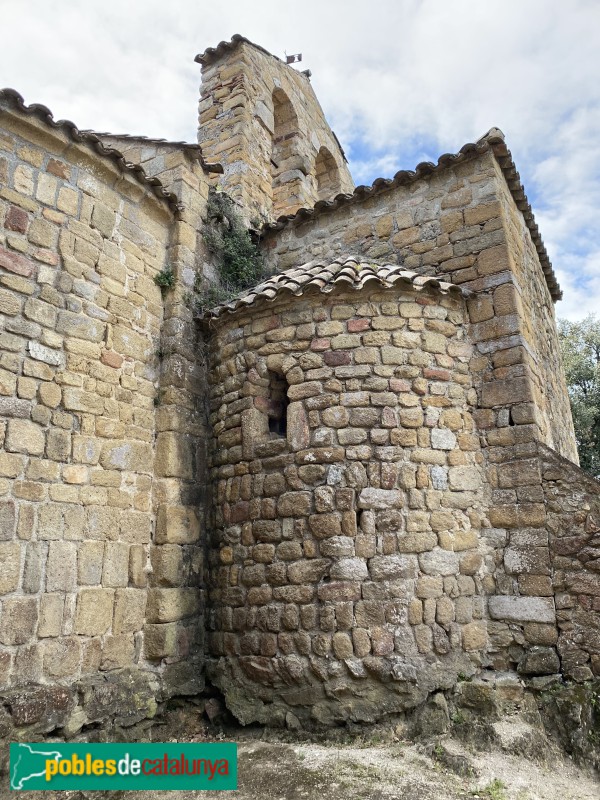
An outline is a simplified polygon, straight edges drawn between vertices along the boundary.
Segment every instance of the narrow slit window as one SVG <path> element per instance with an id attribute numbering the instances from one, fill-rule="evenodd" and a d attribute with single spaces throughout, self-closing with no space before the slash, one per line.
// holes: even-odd
<path id="1" fill-rule="evenodd" d="M 288 395 L 288 391 L 289 385 L 284 375 L 270 370 L 268 373 L 269 381 L 269 392 L 268 417 L 269 433 L 274 437 L 285 437 L 287 434 L 287 408 L 289 404 Z"/>

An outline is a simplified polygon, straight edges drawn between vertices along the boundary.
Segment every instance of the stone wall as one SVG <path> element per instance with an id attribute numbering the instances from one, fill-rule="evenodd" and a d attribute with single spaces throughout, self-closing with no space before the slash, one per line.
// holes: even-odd
<path id="1" fill-rule="evenodd" d="M 471 412 L 477 400 L 468 369 L 472 348 L 466 338 L 467 309 L 461 298 L 388 288 L 318 295 L 254 308 L 220 319 L 211 340 L 211 417 L 215 434 L 211 467 L 215 514 L 210 541 L 209 648 L 214 660 L 210 675 L 225 694 L 228 706 L 242 722 L 282 723 L 291 712 L 306 724 L 369 720 L 417 705 L 434 689 L 455 684 L 459 671 L 468 673 L 483 662 L 487 643 L 483 571 L 486 542 L 479 537 L 486 505 L 482 455 Z M 282 413 L 273 397 L 273 374 L 288 382 L 287 435 L 270 432 L 269 419 Z"/>
<path id="2" fill-rule="evenodd" d="M 76 735 L 84 726 L 124 728 L 151 717 L 169 696 L 198 694 L 204 687 L 205 631 L 209 632 L 210 676 L 240 721 L 297 726 L 372 720 L 414 707 L 478 669 L 514 670 L 539 689 L 560 675 L 579 682 L 600 676 L 600 516 L 598 483 L 579 471 L 567 395 L 559 360 L 553 305 L 559 291 L 502 136 L 497 130 L 457 154 L 326 204 L 318 202 L 353 189 L 343 156 L 305 75 L 239 36 L 202 55 L 201 149 L 196 145 L 80 131 L 9 91 L 0 92 L 0 729 L 3 736 Z M 262 248 L 272 272 L 318 260 L 245 299 L 251 304 L 196 325 L 192 305 L 197 280 L 216 277 L 201 236 L 212 174 L 203 157 L 224 162 L 223 184 L 252 224 L 317 203 L 315 208 L 262 228 Z M 330 293 L 311 290 L 332 278 L 325 265 L 344 253 L 415 270 L 397 281 L 357 261 L 336 264 L 342 278 Z M 414 276 L 432 275 L 463 288 L 424 282 Z M 160 272 L 174 282 L 162 292 L 153 280 Z"/>
<path id="3" fill-rule="evenodd" d="M 539 442 L 503 448 L 505 458 L 500 461 L 492 450 L 490 479 L 495 487 L 489 517 L 495 527 L 483 532 L 495 552 L 490 565 L 489 631 L 491 664 L 497 669 L 511 669 L 539 681 L 545 676 L 560 673 L 569 679 L 583 681 L 598 675 L 600 668 L 600 595 L 598 520 L 600 496 L 600 484 L 576 466 Z"/>
<path id="4" fill-rule="evenodd" d="M 355 254 L 382 263 L 398 263 L 422 275 L 435 275 L 475 292 L 469 306 L 472 340 L 477 343 L 480 359 L 472 362 L 482 409 L 477 418 L 482 429 L 516 425 L 530 426 L 530 434 L 577 463 L 577 454 L 554 317 L 553 300 L 532 237 L 501 170 L 493 147 L 506 147 L 491 137 L 482 139 L 472 150 L 421 175 L 408 172 L 403 180 L 387 189 L 383 187 L 308 218 L 304 215 L 265 230 L 261 246 L 271 269 L 280 269 L 317 259 L 326 264 L 341 255 Z"/>
<path id="5" fill-rule="evenodd" d="M 561 663 L 561 671 L 569 678 L 581 681 L 600 676 L 600 483 L 566 460 L 561 458 L 552 450 L 540 446 L 540 458 L 543 475 L 552 573 L 559 633 L 557 647 Z"/>
<path id="6" fill-rule="evenodd" d="M 511 296 L 506 298 L 511 305 L 510 312 L 518 317 L 519 331 L 523 338 L 521 359 L 527 366 L 533 389 L 533 400 L 536 410 L 535 421 L 539 428 L 540 440 L 574 463 L 579 463 L 572 418 L 560 352 L 554 305 L 530 232 L 526 226 L 524 218 L 500 173 L 498 165 L 498 194 L 502 209 L 502 217 L 506 238 L 506 249 L 501 256 L 510 272 L 512 289 L 505 288 L 506 292 L 511 291 Z"/>
<path id="7" fill-rule="evenodd" d="M 197 332 L 184 294 L 193 284 L 197 258 L 196 230 L 209 187 L 201 170 L 174 165 L 170 185 L 189 206 L 184 209 L 115 156 L 98 152 L 97 140 L 74 136 L 72 126 L 49 123 L 46 110 L 24 112 L 12 98 L 2 98 L 0 152 L 0 289 L 2 316 L 0 370 L 0 563 L 0 689 L 2 693 L 2 723 L 30 734 L 58 729 L 68 736 L 89 723 L 128 725 L 156 712 L 157 702 L 174 693 L 197 691 L 202 686 L 201 661 L 203 626 L 199 588 L 203 568 L 198 511 L 203 480 L 202 363 L 198 358 Z M 176 288 L 163 296 L 153 277 L 167 268 L 175 270 Z"/>
<path id="8" fill-rule="evenodd" d="M 224 164 L 224 174 L 218 182 L 240 205 L 245 218 L 255 225 L 283 214 L 293 213 L 301 207 L 312 207 L 318 200 L 329 199 L 340 193 L 353 191 L 353 183 L 342 151 L 324 116 L 307 75 L 298 71 L 241 37 L 234 37 L 233 43 L 207 52 L 196 59 L 202 64 L 202 84 L 199 111 L 199 141 L 206 159 Z"/>
<path id="9" fill-rule="evenodd" d="M 494 256 L 493 248 L 505 241 L 497 198 L 497 179 L 492 152 L 484 149 L 481 153 L 471 153 L 455 163 L 421 175 L 409 172 L 404 180 L 389 187 L 381 186 L 374 192 L 357 193 L 351 202 L 342 202 L 329 209 L 324 209 L 311 216 L 302 214 L 286 223 L 264 230 L 262 245 L 267 260 L 273 270 L 280 270 L 316 259 L 328 264 L 341 255 L 358 255 L 370 260 L 397 262 L 421 274 L 436 274 L 457 284 L 464 284 L 489 274 L 485 267 Z"/>

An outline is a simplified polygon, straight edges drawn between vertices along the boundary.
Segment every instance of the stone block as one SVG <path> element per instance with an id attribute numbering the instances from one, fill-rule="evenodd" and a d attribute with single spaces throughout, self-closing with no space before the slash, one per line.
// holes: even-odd
<path id="1" fill-rule="evenodd" d="M 73 387 L 68 387 L 63 390 L 63 405 L 66 410 L 95 414 L 103 414 L 105 410 L 105 401 L 103 397 L 91 392 L 87 392 Z"/>
<path id="2" fill-rule="evenodd" d="M 392 508 L 402 508 L 404 503 L 403 492 L 396 490 L 388 490 L 372 488 L 366 488 L 361 491 L 358 500 L 359 507 L 363 509 L 373 509 L 382 510 Z"/>
<path id="3" fill-rule="evenodd" d="M 157 475 L 163 477 L 177 477 L 185 479 L 193 479 L 195 466 L 194 443 L 192 437 L 172 432 L 162 432 L 157 436 L 154 470 Z"/>
<path id="4" fill-rule="evenodd" d="M 121 669 L 133 665 L 135 660 L 135 651 L 134 638 L 132 634 L 123 634 L 119 635 L 110 635 L 105 637 L 102 644 L 102 654 L 100 666 L 100 670 L 108 670 Z"/>
<path id="5" fill-rule="evenodd" d="M 537 575 L 550 575 L 550 557 L 548 547 L 526 547 L 509 547 L 504 550 L 504 563 L 507 573 L 520 575 L 524 573 L 531 573 Z"/>
<path id="6" fill-rule="evenodd" d="M 73 313 L 68 311 L 62 311 L 58 313 L 57 331 L 64 334 L 88 341 L 99 342 L 104 339 L 106 328 L 106 324 L 96 319 L 80 314 Z"/>
<path id="7" fill-rule="evenodd" d="M 328 559 L 309 559 L 288 564 L 287 574 L 290 582 L 294 584 L 317 583 L 327 574 L 330 563 Z"/>
<path id="8" fill-rule="evenodd" d="M 351 636 L 342 632 L 338 632 L 333 634 L 332 643 L 333 651 L 336 658 L 340 659 L 353 658 L 354 652 Z"/>
<path id="9" fill-rule="evenodd" d="M 81 585 L 97 585 L 101 584 L 104 548 L 104 542 L 94 540 L 92 541 L 84 541 L 79 544 L 77 555 L 77 571 L 78 583 Z"/>
<path id="10" fill-rule="evenodd" d="M 46 568 L 46 592 L 63 591 L 73 591 L 76 587 L 77 564 L 76 563 L 76 546 L 73 542 L 51 541 L 49 544 L 48 556 Z"/>
<path id="11" fill-rule="evenodd" d="M 9 540 L 13 538 L 15 531 L 15 526 L 16 518 L 14 501 L 10 500 L 0 501 L 0 540 Z M 3 454 L 4 473 L 9 472 L 8 477 L 16 477 L 18 470 L 15 475 L 13 470 L 18 469 L 17 463 L 11 464 L 7 463 L 7 459 L 11 457 L 7 454 Z"/>
<path id="12" fill-rule="evenodd" d="M 517 461 L 503 464 L 499 464 L 497 468 L 498 480 L 498 484 L 500 488 L 512 488 L 520 486 L 536 485 L 541 483 L 541 474 L 540 463 L 538 459 L 524 459 Z"/>
<path id="13" fill-rule="evenodd" d="M 402 553 L 422 553 L 433 549 L 438 544 L 438 539 L 436 535 L 430 531 L 422 531 L 409 533 L 399 532 L 397 538 L 397 550 Z"/>
<path id="14" fill-rule="evenodd" d="M 116 219 L 116 215 L 114 211 L 102 203 L 96 201 L 92 210 L 91 223 L 92 227 L 97 229 L 105 238 L 110 239 L 114 230 Z"/>
<path id="15" fill-rule="evenodd" d="M 429 575 L 440 575 L 445 576 L 458 574 L 459 570 L 459 557 L 455 552 L 443 549 L 437 549 L 430 552 L 424 552 L 419 555 L 419 564 L 422 571 Z"/>
<path id="16" fill-rule="evenodd" d="M 64 462 L 69 460 L 71 453 L 71 432 L 54 428 L 49 430 L 47 435 L 46 454 L 50 460 Z"/>
<path id="17" fill-rule="evenodd" d="M 129 559 L 129 582 L 134 586 L 139 588 L 147 586 L 147 581 L 148 561 L 146 549 L 143 545 L 135 544 L 130 546 Z"/>
<path id="18" fill-rule="evenodd" d="M 149 660 L 158 660 L 175 655 L 177 651 L 178 628 L 177 623 L 169 623 L 165 624 L 146 624 L 144 627 L 144 655 Z"/>
<path id="19" fill-rule="evenodd" d="M 0 246 L 0 267 L 16 275 L 24 277 L 29 277 L 33 275 L 34 271 L 34 265 L 29 259 L 5 248 Z"/>
<path id="20" fill-rule="evenodd" d="M 600 573 L 595 574 L 582 572 L 569 573 L 565 576 L 566 580 L 566 587 L 569 592 L 576 594 L 585 594 L 600 597 Z"/>
<path id="21" fill-rule="evenodd" d="M 122 470 L 130 471 L 140 473 L 148 473 L 152 472 L 153 456 L 152 446 L 147 443 L 134 440 L 115 443 L 110 441 L 103 444 L 100 459 L 100 463 L 105 469 Z"/>
<path id="22" fill-rule="evenodd" d="M 484 383 L 482 387 L 482 394 L 481 405 L 486 408 L 511 405 L 515 403 L 525 403 L 534 401 L 532 384 L 529 378 L 522 377 L 512 379 L 499 381 L 492 381 Z"/>
<path id="23" fill-rule="evenodd" d="M 151 339 L 136 332 L 129 327 L 117 324 L 113 326 L 112 333 L 112 345 L 114 350 L 121 355 L 130 357 L 142 362 L 148 361 L 152 353 L 153 348 Z"/>
<path id="24" fill-rule="evenodd" d="M 0 643 L 7 645 L 21 645 L 30 641 L 34 636 L 38 620 L 38 604 L 36 598 L 15 597 L 2 601 L 2 613 L 0 617 Z"/>
<path id="25" fill-rule="evenodd" d="M 361 558 L 341 558 L 334 563 L 330 571 L 330 576 L 332 580 L 339 580 L 358 581 L 366 579 L 370 576 L 365 560 Z"/>
<path id="26" fill-rule="evenodd" d="M 342 534 L 341 522 L 340 515 L 336 514 L 317 514 L 309 516 L 308 520 L 309 526 L 312 533 L 317 539 L 324 539 Z"/>
<path id="27" fill-rule="evenodd" d="M 523 622 L 556 623 L 556 616 L 553 598 L 522 597 L 503 595 L 489 596 L 488 605 L 489 612 L 492 619 L 510 622 Z"/>
<path id="28" fill-rule="evenodd" d="M 464 491 L 473 491 L 478 489 L 482 484 L 482 476 L 479 469 L 473 466 L 454 466 L 449 468 L 448 473 L 449 486 L 451 490 Z"/>
<path id="29" fill-rule="evenodd" d="M 296 492 L 288 492 L 279 496 L 277 503 L 277 514 L 281 517 L 296 517 L 307 516 L 311 513 L 312 503 L 311 492 L 298 491 Z"/>
<path id="30" fill-rule="evenodd" d="M 417 557 L 412 555 L 406 555 L 395 554 L 383 556 L 375 556 L 368 561 L 369 572 L 372 580 L 378 581 L 415 578 L 418 574 L 418 564 Z"/>
<path id="31" fill-rule="evenodd" d="M 43 669 L 45 677 L 52 680 L 68 678 L 76 675 L 79 668 L 81 657 L 81 646 L 78 637 L 51 638 L 43 644 Z"/>
<path id="32" fill-rule="evenodd" d="M 153 583 L 158 586 L 179 586 L 184 582 L 183 563 L 183 549 L 180 545 L 174 544 L 163 544 L 163 545 L 152 547 L 150 553 Z M 260 559 L 253 553 L 255 560 L 260 561 Z M 260 545 L 256 547 L 269 547 L 269 545 Z M 233 560 L 233 555 L 231 559 L 230 564 Z"/>
<path id="33" fill-rule="evenodd" d="M 526 639 L 530 644 L 550 646 L 556 644 L 558 640 L 558 631 L 555 625 L 535 623 L 528 623 L 524 625 L 524 634 Z"/>
<path id="34" fill-rule="evenodd" d="M 50 408 L 55 408 L 61 403 L 62 392 L 60 387 L 54 383 L 43 382 L 39 385 L 38 392 L 39 398 L 41 403 Z"/>
<path id="35" fill-rule="evenodd" d="M 63 616 L 65 603 L 65 595 L 61 593 L 54 594 L 42 594 L 40 600 L 40 612 L 38 630 L 38 637 L 40 638 L 59 637 L 62 629 Z"/>
<path id="36" fill-rule="evenodd" d="M 31 594 L 38 593 L 41 588 L 45 555 L 44 544 L 41 542 L 28 542 L 26 550 L 25 561 L 23 575 L 23 591 Z M 3 559 L 0 556 L 0 565 Z"/>
<path id="37" fill-rule="evenodd" d="M 440 576 L 423 576 L 418 578 L 416 586 L 416 596 L 421 599 L 437 598 L 443 596 L 443 578 Z"/>
<path id="38" fill-rule="evenodd" d="M 555 649 L 551 647 L 535 646 L 527 651 L 519 662 L 517 669 L 520 674 L 531 675 L 550 675 L 560 673 L 560 661 Z"/>
<path id="39" fill-rule="evenodd" d="M 102 573 L 102 585 L 106 587 L 124 587 L 128 585 L 129 569 L 129 544 L 121 542 L 106 542 L 104 550 L 104 555 Z"/>
<path id="40" fill-rule="evenodd" d="M 113 631 L 116 634 L 135 632 L 142 629 L 144 621 L 147 598 L 147 594 L 144 589 L 117 589 L 115 593 L 115 601 Z"/>
<path id="41" fill-rule="evenodd" d="M 448 450 L 453 450 L 456 446 L 456 442 L 457 442 L 455 434 L 451 431 L 447 429 L 433 428 L 431 431 L 431 445 L 433 449 Z"/>
<path id="42" fill-rule="evenodd" d="M 200 604 L 199 590 L 192 588 L 153 588 L 148 590 L 148 596 L 146 618 L 150 623 L 163 623 L 176 621 L 193 615 L 198 611 Z"/>
<path id="43" fill-rule="evenodd" d="M 462 626 L 461 630 L 462 636 L 462 645 L 464 650 L 468 652 L 484 650 L 488 642 L 488 636 L 485 622 L 481 621 L 474 621 Z"/>
<path id="44" fill-rule="evenodd" d="M 111 627 L 113 616 L 114 589 L 93 588 L 80 590 L 78 594 L 75 617 L 74 632 L 81 635 L 96 636 L 105 634 Z"/>
<path id="45" fill-rule="evenodd" d="M 17 542 L 0 542 L 0 596 L 17 590 L 19 584 L 21 568 L 21 545 Z"/>
<path id="46" fill-rule="evenodd" d="M 198 541 L 200 537 L 200 523 L 196 509 L 189 506 L 163 505 L 159 506 L 156 527 L 155 540 L 157 544 L 191 544 Z"/>
<path id="47" fill-rule="evenodd" d="M 42 455 L 45 447 L 45 437 L 43 429 L 34 423 L 27 420 L 19 419 L 10 419 L 8 422 L 5 446 L 9 452 L 17 452 L 32 455 Z"/>

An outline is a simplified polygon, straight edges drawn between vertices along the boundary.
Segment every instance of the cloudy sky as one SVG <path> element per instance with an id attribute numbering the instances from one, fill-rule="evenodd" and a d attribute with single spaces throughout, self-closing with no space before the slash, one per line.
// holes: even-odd
<path id="1" fill-rule="evenodd" d="M 49 105 L 55 116 L 73 120 L 79 127 L 194 141 L 200 67 L 192 61 L 196 54 L 239 32 L 277 55 L 303 52 L 302 69 L 311 68 L 313 85 L 329 120 L 343 144 L 356 183 L 366 183 L 456 150 L 498 125 L 505 133 L 565 295 L 557 310 L 559 316 L 575 319 L 600 310 L 600 0 L 377 0 L 229 0 L 225 3 L 214 0 L 103 0 L 99 3 L 64 0 L 0 0 L 3 40 L 0 52 L 0 85 L 17 89 L 28 101 Z"/>

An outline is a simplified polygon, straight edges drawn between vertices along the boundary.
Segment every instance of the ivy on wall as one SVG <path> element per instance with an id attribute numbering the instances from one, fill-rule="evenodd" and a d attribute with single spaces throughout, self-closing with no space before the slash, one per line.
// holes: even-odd
<path id="1" fill-rule="evenodd" d="M 207 206 L 207 219 L 203 236 L 209 252 L 214 256 L 219 284 L 206 286 L 206 280 L 199 277 L 196 287 L 198 311 L 202 311 L 229 300 L 260 282 L 264 272 L 264 262 L 256 244 L 252 240 L 243 220 L 233 200 L 224 192 L 211 190 Z"/>

